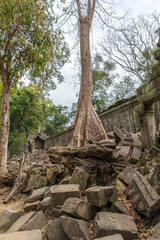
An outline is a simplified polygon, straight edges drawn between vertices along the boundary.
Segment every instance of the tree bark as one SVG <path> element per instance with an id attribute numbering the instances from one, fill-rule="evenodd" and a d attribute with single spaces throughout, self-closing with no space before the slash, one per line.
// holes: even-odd
<path id="1" fill-rule="evenodd" d="M 39 102 L 41 105 L 42 101 L 42 92 L 40 92 L 39 95 Z M 42 125 L 38 126 L 38 133 L 42 132 L 41 131 L 41 126 Z"/>
<path id="2" fill-rule="evenodd" d="M 5 174 L 7 165 L 7 151 L 8 147 L 9 129 L 9 94 L 11 85 L 10 81 L 8 81 L 4 73 L 2 75 L 3 88 L 2 89 L 2 104 L 1 121 L 1 128 L 0 145 L 0 176 L 2 176 Z"/>
<path id="3" fill-rule="evenodd" d="M 74 146 L 79 146 L 77 147 L 83 146 L 89 141 L 96 141 L 107 138 L 106 137 L 106 133 L 101 122 L 92 105 L 92 71 L 90 51 L 90 30 L 93 14 L 91 14 L 90 17 L 80 18 L 80 40 L 81 62 L 81 83 L 79 96 L 77 110 L 74 121 L 75 129 L 73 135 L 73 137 L 69 145 Z"/>

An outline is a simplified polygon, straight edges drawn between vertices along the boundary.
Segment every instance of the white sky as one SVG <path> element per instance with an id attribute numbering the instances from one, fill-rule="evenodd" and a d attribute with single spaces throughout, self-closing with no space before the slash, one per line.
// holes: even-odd
<path id="1" fill-rule="evenodd" d="M 74 57 L 71 56 L 70 61 L 71 59 L 71 63 L 67 63 L 62 70 L 62 73 L 64 77 L 65 83 L 57 84 L 57 89 L 53 91 L 50 92 L 50 97 L 53 101 L 54 104 L 59 105 L 71 107 L 73 102 L 77 102 L 77 97 L 75 96 L 78 90 L 75 87 L 73 76 L 74 75 L 76 74 L 75 71 Z M 160 11 L 160 0 L 121 0 L 121 4 L 117 5 L 117 10 L 120 12 L 130 9 L 132 10 L 132 16 L 136 16 L 140 14 L 149 14 L 155 11 Z M 71 37 L 67 36 L 66 40 L 70 46 L 74 41 Z"/>

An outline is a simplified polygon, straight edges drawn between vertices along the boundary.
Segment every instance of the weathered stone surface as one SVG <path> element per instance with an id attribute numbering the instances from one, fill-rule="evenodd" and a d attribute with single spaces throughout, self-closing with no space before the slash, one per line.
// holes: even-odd
<path id="1" fill-rule="evenodd" d="M 96 212 L 94 211 L 94 207 L 89 203 L 88 202 L 84 202 L 82 199 L 76 198 L 68 198 L 64 203 L 61 209 L 62 213 L 66 213 L 77 217 L 82 218 L 86 220 L 90 220 L 94 215 Z"/>
<path id="2" fill-rule="evenodd" d="M 59 185 L 69 184 L 71 177 L 72 176 L 65 176 L 61 181 L 59 184 L 61 184 Z"/>
<path id="3" fill-rule="evenodd" d="M 135 133 L 137 134 L 130 133 L 131 136 L 133 140 L 133 147 L 136 147 L 140 149 L 141 151 L 142 147 L 142 141 L 140 140 L 141 134 L 139 133 Z"/>
<path id="4" fill-rule="evenodd" d="M 152 236 L 147 239 L 150 240 L 159 240 L 160 238 L 160 223 L 157 224 L 157 225 L 153 227 L 154 231 L 154 232 Z"/>
<path id="5" fill-rule="evenodd" d="M 48 182 L 52 185 L 54 185 L 56 181 L 56 174 L 54 170 L 53 170 L 49 172 L 47 176 L 47 178 Z"/>
<path id="6" fill-rule="evenodd" d="M 116 181 L 116 188 L 118 191 L 122 191 L 125 190 L 126 186 L 126 184 L 124 182 L 117 178 Z"/>
<path id="7" fill-rule="evenodd" d="M 109 207 L 109 212 L 117 213 L 121 213 L 131 216 L 131 214 L 125 206 L 121 201 L 117 201 L 113 203 L 112 204 L 110 208 Z"/>
<path id="8" fill-rule="evenodd" d="M 57 219 L 55 220 L 49 224 L 48 224 L 46 228 L 46 232 L 48 240 L 69 240 L 69 239 L 65 233 L 64 233 L 61 222 L 62 222 L 62 219 Z"/>
<path id="9" fill-rule="evenodd" d="M 41 201 L 40 205 L 40 209 L 44 210 L 51 209 L 53 206 L 53 202 L 51 197 L 46 197 L 48 198 L 45 198 Z"/>
<path id="10" fill-rule="evenodd" d="M 89 176 L 88 172 L 87 172 L 82 168 L 84 167 L 76 167 L 74 170 L 70 180 L 69 184 L 79 184 L 80 186 L 80 188 L 83 192 L 86 189 L 87 183 Z"/>
<path id="11" fill-rule="evenodd" d="M 32 203 L 37 201 L 41 201 L 44 197 L 47 191 L 48 191 L 48 187 L 44 187 L 42 188 L 41 188 L 34 190 L 29 198 L 25 200 L 27 201 L 24 202 L 28 203 Z"/>
<path id="12" fill-rule="evenodd" d="M 129 186 L 130 190 L 130 196 L 132 200 L 134 207 L 138 212 L 144 215 L 149 218 L 150 218 L 156 215 L 160 210 L 160 197 L 156 192 L 145 178 L 138 172 L 137 171 L 136 176 L 132 181 Z"/>
<path id="13" fill-rule="evenodd" d="M 131 147 L 132 146 L 117 146 L 116 149 L 117 150 L 115 154 L 118 155 L 119 155 L 125 158 L 126 159 L 128 159 L 130 155 Z"/>
<path id="14" fill-rule="evenodd" d="M 11 226 L 7 232 L 8 233 L 12 232 L 16 232 L 20 231 L 23 226 L 36 214 L 33 212 L 31 212 L 22 216 Z"/>
<path id="15" fill-rule="evenodd" d="M 76 239 L 91 240 L 88 230 L 88 223 L 82 220 L 79 220 L 67 217 L 63 217 L 61 218 L 62 220 L 62 226 L 64 231 L 70 240 L 71 239 Z"/>
<path id="16" fill-rule="evenodd" d="M 104 186 L 106 187 L 100 186 L 96 186 L 91 188 L 86 189 L 86 194 L 88 201 L 89 202 L 95 206 L 99 207 L 107 204 L 107 202 L 112 202 L 116 201 L 118 197 L 116 188 L 111 186 Z"/>
<path id="17" fill-rule="evenodd" d="M 119 234 L 114 234 L 116 235 L 112 235 L 101 238 L 97 238 L 93 240 L 124 240 L 124 238 Z"/>
<path id="18" fill-rule="evenodd" d="M 23 231 L 33 230 L 36 229 L 40 229 L 46 225 L 48 221 L 46 217 L 45 216 L 41 210 L 40 212 L 27 222 L 21 229 Z"/>
<path id="19" fill-rule="evenodd" d="M 132 153 L 130 157 L 130 163 L 136 163 L 141 154 L 141 150 L 139 148 L 135 147 L 134 147 L 132 151 Z"/>
<path id="20" fill-rule="evenodd" d="M 69 185 L 65 184 L 67 185 L 57 185 L 51 186 L 50 190 L 52 199 L 53 200 L 53 204 L 56 205 L 63 204 L 67 198 L 68 199 L 70 197 L 75 197 L 79 198 L 81 197 L 80 190 L 80 186 L 77 184 L 67 184 Z"/>
<path id="21" fill-rule="evenodd" d="M 126 167 L 118 176 L 118 178 L 122 179 L 125 183 L 129 185 L 136 176 L 137 176 L 138 172 L 134 169 L 130 167 Z"/>
<path id="22" fill-rule="evenodd" d="M 24 206 L 24 210 L 25 212 L 34 211 L 38 211 L 40 208 L 40 201 L 35 201 L 37 202 L 30 203 L 26 203 Z"/>
<path id="23" fill-rule="evenodd" d="M 94 237 L 97 238 L 103 237 L 115 234 L 121 234 L 124 239 L 125 240 L 133 240 L 137 235 L 137 228 L 134 222 L 134 218 L 130 216 L 123 214 L 112 213 L 104 212 L 98 212 L 95 218 L 93 232 L 94 230 Z"/>
<path id="24" fill-rule="evenodd" d="M 153 185 L 157 185 L 160 186 L 160 164 L 156 163 L 154 163 L 152 169 L 151 169 L 149 174 L 148 175 L 146 179 L 148 180 L 146 181 L 150 181 L 149 182 L 153 187 Z"/>
<path id="25" fill-rule="evenodd" d="M 40 230 L 34 230 L 32 231 L 15 232 L 3 234 L 0 234 L 0 240 L 43 240 L 42 234 Z"/>
<path id="26" fill-rule="evenodd" d="M 4 210 L 0 216 L 0 233 L 3 233 L 7 231 L 14 223 L 19 218 L 23 215 L 23 211 L 18 211 Z"/>
<path id="27" fill-rule="evenodd" d="M 46 178 L 39 175 L 32 175 L 29 179 L 27 184 L 23 192 L 28 192 L 34 189 L 41 188 L 47 185 L 47 181 Z"/>
<path id="28" fill-rule="evenodd" d="M 119 142 L 125 138 L 125 137 L 124 133 L 123 135 L 120 129 L 118 129 L 115 125 L 113 133 L 114 134 L 115 142 L 118 146 Z"/>

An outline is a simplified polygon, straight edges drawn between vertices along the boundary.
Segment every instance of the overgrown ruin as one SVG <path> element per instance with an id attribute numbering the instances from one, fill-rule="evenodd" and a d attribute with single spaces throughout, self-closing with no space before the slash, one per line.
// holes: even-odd
<path id="1" fill-rule="evenodd" d="M 36 133 L 32 134 L 28 139 L 25 150 L 19 156 L 15 156 L 10 159 L 8 163 L 8 174 L 4 176 L 0 193 L 2 206 L 6 208 L 1 214 L 0 217 L 0 240 L 13 240 L 17 239 L 30 240 L 92 240 L 135 240 L 133 239 L 143 240 L 147 239 L 151 240 L 160 239 L 160 157 L 159 140 L 160 96 L 160 50 L 158 49 L 155 56 L 158 63 L 154 65 L 150 81 L 148 84 L 137 89 L 137 95 L 129 99 L 120 101 L 99 115 L 101 119 L 108 135 L 108 139 L 89 142 L 83 147 L 73 147 L 67 146 L 72 137 L 73 131 L 73 127 L 55 137 L 49 137 Z M 10 211 L 7 207 L 20 200 L 19 198 L 23 199 L 20 205 L 16 206 L 16 211 Z M 12 186 L 13 188 L 11 192 L 15 194 L 9 195 Z"/>

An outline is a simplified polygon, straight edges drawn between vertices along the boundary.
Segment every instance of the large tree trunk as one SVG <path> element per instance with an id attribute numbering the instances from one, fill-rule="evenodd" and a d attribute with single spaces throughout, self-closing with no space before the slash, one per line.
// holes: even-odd
<path id="1" fill-rule="evenodd" d="M 7 151 L 8 147 L 9 129 L 9 100 L 10 84 L 11 86 L 10 81 L 7 81 L 5 74 L 2 74 L 2 80 L 3 84 L 2 93 L 2 104 L 1 121 L 1 128 L 0 145 L 0 176 L 2 176 L 4 175 L 6 171 L 7 161 Z"/>
<path id="2" fill-rule="evenodd" d="M 42 101 L 42 92 L 40 92 L 39 95 L 39 102 L 41 105 Z M 42 132 L 41 131 L 41 126 L 42 125 L 38 126 L 38 133 Z"/>
<path id="3" fill-rule="evenodd" d="M 77 109 L 74 122 L 75 128 L 72 140 L 70 144 L 72 146 L 79 146 L 77 147 L 84 146 L 89 140 L 96 141 L 107 138 L 106 137 L 106 133 L 101 122 L 94 109 L 92 105 L 92 71 L 90 51 L 90 34 L 91 20 L 87 17 L 80 20 L 80 36 L 81 58 L 81 84 L 79 97 Z"/>

